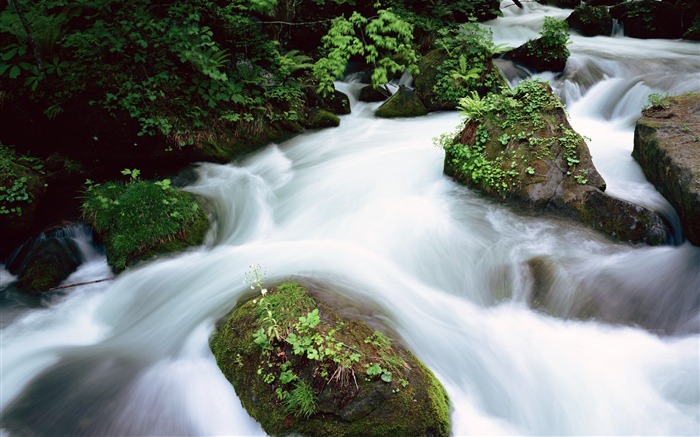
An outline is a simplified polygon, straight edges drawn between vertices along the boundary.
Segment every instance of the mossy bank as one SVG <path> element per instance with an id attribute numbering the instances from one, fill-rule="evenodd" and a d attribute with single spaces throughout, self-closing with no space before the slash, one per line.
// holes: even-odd
<path id="1" fill-rule="evenodd" d="M 408 350 L 382 333 L 374 330 L 361 320 L 341 317 L 337 311 L 320 299 L 322 290 L 311 296 L 305 287 L 296 282 L 283 282 L 268 292 L 260 287 L 262 295 L 237 307 L 213 335 L 210 344 L 219 366 L 233 386 L 247 411 L 270 435 L 347 436 L 411 435 L 448 436 L 450 430 L 448 398 L 445 391 L 432 373 Z"/>

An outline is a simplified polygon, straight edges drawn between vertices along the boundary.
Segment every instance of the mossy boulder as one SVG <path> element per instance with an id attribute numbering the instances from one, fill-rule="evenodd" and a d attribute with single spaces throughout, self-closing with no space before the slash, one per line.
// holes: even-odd
<path id="1" fill-rule="evenodd" d="M 565 69 L 568 58 L 570 54 L 567 45 L 569 42 L 568 25 L 566 21 L 562 20 L 558 20 L 550 17 L 545 17 L 539 38 L 530 40 L 518 47 L 505 53 L 506 58 L 523 65 L 528 68 L 536 72 L 546 71 L 561 72 Z"/>
<path id="2" fill-rule="evenodd" d="M 414 90 L 410 89 L 403 85 L 401 85 L 394 95 L 390 98 L 375 111 L 375 116 L 383 118 L 390 118 L 411 117 L 422 116 L 428 113 L 423 103 Z"/>
<path id="3" fill-rule="evenodd" d="M 613 19 L 607 8 L 603 6 L 599 6 L 595 7 L 586 5 L 577 7 L 566 20 L 570 29 L 575 31 L 585 36 L 594 36 L 599 35 L 608 36 L 612 34 Z"/>
<path id="4" fill-rule="evenodd" d="M 336 115 L 324 109 L 314 108 L 309 113 L 306 123 L 307 127 L 313 129 L 318 129 L 331 127 L 335 127 L 339 126 L 340 122 L 340 118 Z"/>
<path id="5" fill-rule="evenodd" d="M 683 15 L 681 10 L 673 4 L 664 1 L 648 0 L 638 0 L 634 1 L 628 1 L 615 6 L 610 9 L 611 16 L 620 21 L 624 27 L 624 32 L 626 36 L 637 38 L 662 38 L 673 39 L 681 37 L 687 28 L 683 26 Z"/>
<path id="6" fill-rule="evenodd" d="M 550 210 L 575 219 L 607 234 L 617 240 L 636 243 L 661 244 L 666 243 L 668 230 L 658 214 L 637 205 L 604 194 L 605 182 L 593 165 L 585 140 L 571 128 L 562 105 L 547 83 L 535 80 L 523 82 L 514 89 L 491 95 L 483 100 L 477 98 L 465 99 L 462 104 L 470 118 L 460 132 L 443 136 L 442 143 L 445 149 L 444 172 L 459 182 L 475 188 L 490 196 L 507 200 L 535 209 Z"/>
<path id="7" fill-rule="evenodd" d="M 87 189 L 82 209 L 86 222 L 92 225 L 104 242 L 108 264 L 116 272 L 121 272 L 127 267 L 156 256 L 182 251 L 190 247 L 202 244 L 209 226 L 208 217 L 199 199 L 193 194 L 171 187 L 169 180 L 159 181 L 133 181 L 127 184 L 110 182 Z"/>
<path id="8" fill-rule="evenodd" d="M 644 110 L 641 118 L 637 121 L 635 129 L 633 155 L 642 168 L 646 177 L 675 208 L 680 218 L 684 233 L 689 241 L 700 247 L 700 94 L 695 93 L 665 98 L 657 104 Z"/>
<path id="9" fill-rule="evenodd" d="M 75 242 L 69 238 L 61 238 L 50 235 L 43 234 L 38 237 L 26 243 L 8 266 L 9 270 L 18 277 L 18 284 L 20 289 L 32 292 L 44 292 L 58 285 L 77 269 L 82 261 L 80 251 Z"/>
<path id="10" fill-rule="evenodd" d="M 522 65 L 535 72 L 551 71 L 554 72 L 561 72 L 565 69 L 569 54 L 568 49 L 564 46 L 554 46 L 547 44 L 547 42 L 541 38 L 536 39 L 530 40 L 518 47 L 506 53 L 505 58 Z"/>
<path id="11" fill-rule="evenodd" d="M 398 342 L 371 328 L 357 316 L 348 316 L 348 306 L 342 305 L 343 315 L 339 314 L 339 308 L 330 304 L 326 288 L 315 283 L 313 295 L 308 292 L 312 285 L 303 286 L 298 282 L 282 282 L 264 295 L 238 305 L 213 334 L 210 345 L 219 366 L 236 391 L 244 407 L 268 434 L 275 436 L 297 435 L 316 436 L 384 436 L 390 435 L 433 436 L 448 436 L 450 430 L 448 398 L 443 388 L 432 373 L 409 351 Z"/>

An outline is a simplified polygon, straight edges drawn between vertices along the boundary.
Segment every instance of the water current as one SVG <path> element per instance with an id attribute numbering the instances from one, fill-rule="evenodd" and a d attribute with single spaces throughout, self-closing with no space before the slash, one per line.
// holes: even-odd
<path id="1" fill-rule="evenodd" d="M 2 297 L 1 403 L 3 435 L 265 435 L 243 409 L 234 391 L 218 369 L 207 343 L 216 321 L 249 293 L 243 277 L 251 264 L 261 265 L 269 282 L 290 277 L 308 278 L 328 284 L 359 307 L 367 318 L 392 329 L 439 378 L 451 398 L 454 435 L 700 435 L 700 249 L 678 238 L 676 246 L 650 247 L 616 243 L 595 232 L 564 219 L 522 211 L 486 198 L 442 175 L 444 154 L 431 139 L 454 128 L 462 121 L 456 112 L 435 113 L 421 118 L 390 120 L 373 117 L 377 105 L 355 101 L 360 85 L 340 82 L 337 86 L 351 96 L 353 110 L 337 128 L 306 133 L 282 144 L 272 144 L 239 164 L 198 164 L 199 180 L 185 188 L 210 200 L 213 223 L 207 246 L 131 269 L 114 280 L 68 289 L 33 303 Z M 631 156 L 634 122 L 650 93 L 700 91 L 700 46 L 693 42 L 574 36 L 567 70 L 561 75 L 541 74 L 566 102 L 573 127 L 588 138 L 595 165 L 606 180 L 609 193 L 662 211 L 671 222 L 677 221 L 671 207 L 646 180 Z M 515 46 L 536 35 L 545 14 L 563 18 L 569 11 L 527 3 L 522 11 L 503 2 L 505 16 L 488 23 L 497 42 Z M 111 276 L 103 257 L 90 256 L 66 284 Z M 512 84 L 530 74 L 501 63 Z M 4 270 L 0 288 L 12 279 Z"/>

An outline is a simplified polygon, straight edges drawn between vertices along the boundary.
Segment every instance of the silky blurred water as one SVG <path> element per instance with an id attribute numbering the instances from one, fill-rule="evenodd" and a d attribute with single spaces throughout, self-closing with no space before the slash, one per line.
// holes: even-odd
<path id="1" fill-rule="evenodd" d="M 439 134 L 453 130 L 461 121 L 458 113 L 436 113 L 418 119 L 378 120 L 372 114 L 377 105 L 356 102 L 359 84 L 336 85 L 352 96 L 353 113 L 343 117 L 339 128 L 307 133 L 282 144 L 272 145 L 236 165 L 199 164 L 199 180 L 186 188 L 210 199 L 213 221 L 209 244 L 183 254 L 142 265 L 110 281 L 70 289 L 42 305 L 23 309 L 0 307 L 0 316 L 12 315 L 12 322 L 2 328 L 1 392 L 2 428 L 11 435 L 264 435 L 258 424 L 245 413 L 234 391 L 218 369 L 207 343 L 215 322 L 250 291 L 243 277 L 253 263 L 261 265 L 270 284 L 285 277 L 310 278 L 360 306 L 366 318 L 380 322 L 403 340 L 444 384 L 452 402 L 452 422 L 454 435 L 698 435 L 700 431 L 700 294 L 700 249 L 689 244 L 653 248 L 620 244 L 568 220 L 518 211 L 452 182 L 442 174 L 444 154 L 431 140 Z M 542 75 L 566 98 L 573 128 L 588 138 L 594 161 L 613 194 L 673 214 L 631 158 L 633 121 L 650 92 L 677 92 L 694 86 L 683 78 L 698 72 L 697 44 L 678 41 L 641 41 L 618 37 L 574 38 L 569 69 L 561 75 Z M 524 11 L 506 7 L 506 16 L 490 23 L 498 41 L 524 40 L 534 35 L 545 14 L 566 16 L 565 11 L 526 3 Z M 103 278 L 111 274 L 100 257 L 87 262 L 66 283 Z M 659 74 L 671 58 L 679 65 Z M 545 286 L 536 272 L 547 272 Z"/>

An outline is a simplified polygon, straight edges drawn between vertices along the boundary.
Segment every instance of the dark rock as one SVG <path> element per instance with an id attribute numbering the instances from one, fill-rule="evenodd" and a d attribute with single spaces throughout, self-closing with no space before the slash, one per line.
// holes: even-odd
<path id="1" fill-rule="evenodd" d="M 635 128 L 633 157 L 639 162 L 647 178 L 674 207 L 679 215 L 684 233 L 691 243 L 700 246 L 700 94 L 689 94 L 668 98 L 664 105 L 645 109 Z"/>
<path id="2" fill-rule="evenodd" d="M 362 88 L 360 92 L 358 100 L 364 102 L 378 102 L 387 100 L 389 96 L 387 92 L 382 89 L 376 89 L 369 85 Z"/>
<path id="3" fill-rule="evenodd" d="M 685 32 L 682 37 L 689 40 L 700 41 L 700 14 L 695 16 L 691 23 L 689 27 Z"/>
<path id="4" fill-rule="evenodd" d="M 491 196 L 513 201 L 530 208 L 553 211 L 586 224 L 620 241 L 663 245 L 667 240 L 667 228 L 657 213 L 626 201 L 604 195 L 605 182 L 594 166 L 587 146 L 583 138 L 571 128 L 561 103 L 545 82 L 530 81 L 522 83 L 499 101 L 508 102 L 508 98 L 515 100 L 514 106 L 504 107 L 492 96 L 496 109 L 468 121 L 459 136 L 445 146 L 445 172 L 456 180 L 478 189 Z"/>
<path id="5" fill-rule="evenodd" d="M 334 93 L 328 96 L 320 98 L 321 102 L 320 106 L 325 109 L 327 109 L 331 112 L 337 115 L 345 115 L 351 113 L 351 108 L 350 104 L 349 97 L 341 91 L 335 90 Z"/>
<path id="6" fill-rule="evenodd" d="M 680 9 L 673 5 L 665 2 L 652 0 L 638 0 L 634 1 L 629 1 L 615 6 L 610 9 L 611 16 L 620 21 L 624 27 L 624 35 L 636 38 L 665 38 L 672 39 L 679 38 L 684 34 L 683 19 L 683 15 Z"/>
<path id="7" fill-rule="evenodd" d="M 565 47 L 551 47 L 546 44 L 542 38 L 531 40 L 505 54 L 506 58 L 523 65 L 528 68 L 536 72 L 548 71 L 557 72 L 561 72 L 565 69 L 567 60 L 569 54 Z"/>
<path id="8" fill-rule="evenodd" d="M 419 73 L 414 76 L 414 83 L 416 92 L 428 111 L 447 110 L 452 110 L 456 108 L 457 101 L 447 101 L 441 98 L 437 94 L 434 90 L 439 72 L 438 68 L 448 57 L 447 51 L 440 49 L 435 49 L 421 57 L 418 65 Z"/>
<path id="9" fill-rule="evenodd" d="M 209 344 L 223 373 L 235 389 L 245 409 L 270 435 L 343 436 L 385 436 L 390 435 L 449 436 L 449 401 L 444 390 L 432 373 L 403 346 L 369 327 L 360 316 L 362 310 L 353 310 L 348 302 L 330 302 L 337 298 L 327 287 L 315 285 L 313 296 L 297 282 L 283 282 L 255 300 L 249 300 L 236 308 L 217 329 Z M 299 387 L 306 387 L 308 414 L 300 414 L 288 400 Z M 313 355 L 302 349 L 296 350 L 291 346 L 293 333 L 298 344 L 318 333 L 321 344 L 315 343 Z M 256 332 L 264 334 L 269 326 L 268 309 L 272 314 L 275 325 L 281 333 L 280 339 L 271 339 L 272 333 L 262 338 Z M 310 319 L 315 310 L 320 323 L 311 328 L 300 327 L 300 318 Z M 328 356 L 318 357 L 316 352 L 325 350 L 332 344 L 333 354 L 343 365 Z M 389 375 L 368 374 L 369 366 L 391 370 Z M 355 354 L 355 361 L 342 361 L 350 354 Z"/>
<path id="10" fill-rule="evenodd" d="M 13 261 L 11 268 L 12 273 L 17 275 L 20 289 L 35 292 L 43 292 L 57 286 L 71 274 L 75 271 L 82 261 L 80 252 L 74 240 L 66 238 L 47 237 L 43 235 L 24 245 L 26 249 Z"/>
<path id="11" fill-rule="evenodd" d="M 570 29 L 576 31 L 585 36 L 590 36 L 601 35 L 608 36 L 612 34 L 613 19 L 607 8 L 601 6 L 595 7 L 586 5 L 577 7 L 567 19 Z"/>
<path id="12" fill-rule="evenodd" d="M 418 96 L 415 91 L 408 88 L 402 85 L 393 96 L 378 108 L 375 113 L 376 117 L 386 118 L 413 117 L 426 115 L 427 111 L 421 100 Z"/>

